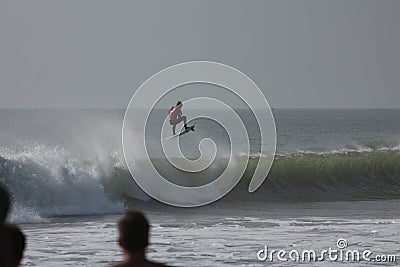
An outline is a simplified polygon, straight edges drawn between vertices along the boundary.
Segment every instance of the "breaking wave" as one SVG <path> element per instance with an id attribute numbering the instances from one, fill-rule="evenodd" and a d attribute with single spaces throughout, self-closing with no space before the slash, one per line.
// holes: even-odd
<path id="1" fill-rule="evenodd" d="M 116 152 L 101 158 L 95 157 L 84 159 L 74 156 L 63 148 L 38 145 L 30 149 L 20 151 L 0 150 L 0 183 L 4 184 L 11 193 L 13 205 L 11 219 L 15 222 L 40 222 L 51 216 L 119 213 L 124 210 L 126 205 L 132 202 L 138 203 L 147 202 L 158 206 L 158 202 L 154 201 L 139 188 L 131 177 L 120 153 Z M 324 153 L 300 152 L 283 155 L 277 155 L 267 179 L 255 193 L 249 194 L 247 190 L 253 171 L 261 155 L 252 155 L 244 176 L 234 190 L 223 199 L 226 203 L 240 201 L 320 201 L 389 199 L 400 198 L 400 151 L 396 149 L 387 150 L 359 151 L 336 151 Z M 201 179 L 210 179 L 203 176 L 190 177 L 188 173 L 176 173 L 177 179 L 191 181 L 197 185 Z M 222 159 L 214 162 L 216 169 L 222 170 L 226 165 L 226 160 Z"/>

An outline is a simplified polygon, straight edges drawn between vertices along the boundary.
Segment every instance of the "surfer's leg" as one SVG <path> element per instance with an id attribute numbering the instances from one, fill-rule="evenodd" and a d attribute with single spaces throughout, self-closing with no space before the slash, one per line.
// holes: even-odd
<path id="1" fill-rule="evenodd" d="M 170 125 L 172 125 L 173 136 L 174 135 L 176 134 L 176 127 L 177 123 L 180 123 L 175 120 L 170 120 Z"/>
<path id="2" fill-rule="evenodd" d="M 185 130 L 187 130 L 188 126 L 187 128 L 187 117 L 185 116 L 183 116 L 181 117 L 184 123 Z"/>

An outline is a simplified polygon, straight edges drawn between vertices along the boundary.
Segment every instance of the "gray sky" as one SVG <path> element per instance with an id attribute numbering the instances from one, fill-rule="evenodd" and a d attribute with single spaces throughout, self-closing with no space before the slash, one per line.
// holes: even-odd
<path id="1" fill-rule="evenodd" d="M 299 1 L 135 1 L 21 1 L 5 0 L 0 2 L 0 83 L 1 89 L 0 108 L 125 108 L 135 89 L 152 74 L 170 65 L 193 60 L 209 60 L 228 64 L 244 72 L 254 80 L 264 92 L 272 107 L 307 107 L 400 108 L 400 1 L 329 0 Z"/>

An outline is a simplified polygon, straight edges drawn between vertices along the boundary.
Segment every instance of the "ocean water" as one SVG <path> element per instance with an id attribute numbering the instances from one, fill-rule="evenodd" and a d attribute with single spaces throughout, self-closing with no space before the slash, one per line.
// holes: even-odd
<path id="1" fill-rule="evenodd" d="M 237 110 L 249 131 L 250 149 L 250 162 L 240 183 L 220 201 L 200 208 L 188 209 L 170 207 L 153 200 L 137 186 L 127 170 L 122 153 L 121 132 L 124 110 L 1 110 L 0 116 L 0 182 L 6 186 L 12 195 L 13 208 L 9 220 L 20 225 L 29 238 L 24 260 L 24 266 L 106 266 L 121 259 L 121 254 L 117 245 L 116 221 L 128 207 L 146 211 L 153 226 L 149 254 L 151 258 L 177 266 L 222 266 L 311 265 L 307 262 L 259 261 L 256 253 L 266 245 L 272 249 L 298 250 L 313 249 L 320 251 L 331 247 L 335 250 L 337 240 L 341 238 L 347 240 L 349 249 L 370 250 L 375 254 L 399 255 L 400 153 L 400 110 L 275 109 L 274 114 L 277 133 L 276 157 L 267 179 L 255 193 L 249 194 L 247 188 L 255 165 L 263 153 L 260 149 L 260 135 L 255 119 L 248 110 Z M 223 171 L 230 146 L 228 135 L 221 126 L 208 119 L 198 119 L 195 132 L 185 135 L 180 144 L 185 156 L 195 158 L 199 156 L 198 142 L 207 137 L 214 139 L 218 149 L 213 170 L 188 178 L 187 173 L 176 170 L 164 162 L 159 143 L 160 126 L 166 114 L 164 110 L 155 110 L 150 117 L 146 133 L 150 157 L 162 173 L 179 183 L 187 185 L 198 185 L 210 182 Z M 314 266 L 325 265 L 330 266 L 333 262 L 313 262 Z M 350 262 L 351 266 L 364 266 L 366 262 Z"/>

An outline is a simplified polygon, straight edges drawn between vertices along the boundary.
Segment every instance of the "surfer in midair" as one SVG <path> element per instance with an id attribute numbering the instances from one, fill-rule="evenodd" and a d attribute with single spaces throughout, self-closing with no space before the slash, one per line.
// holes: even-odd
<path id="1" fill-rule="evenodd" d="M 186 116 L 182 116 L 182 110 L 183 103 L 180 101 L 178 101 L 176 105 L 170 108 L 168 113 L 170 125 L 172 125 L 172 131 L 174 136 L 176 133 L 176 125 L 183 121 L 184 125 L 186 131 L 188 130 L 187 123 L 187 118 Z"/>

